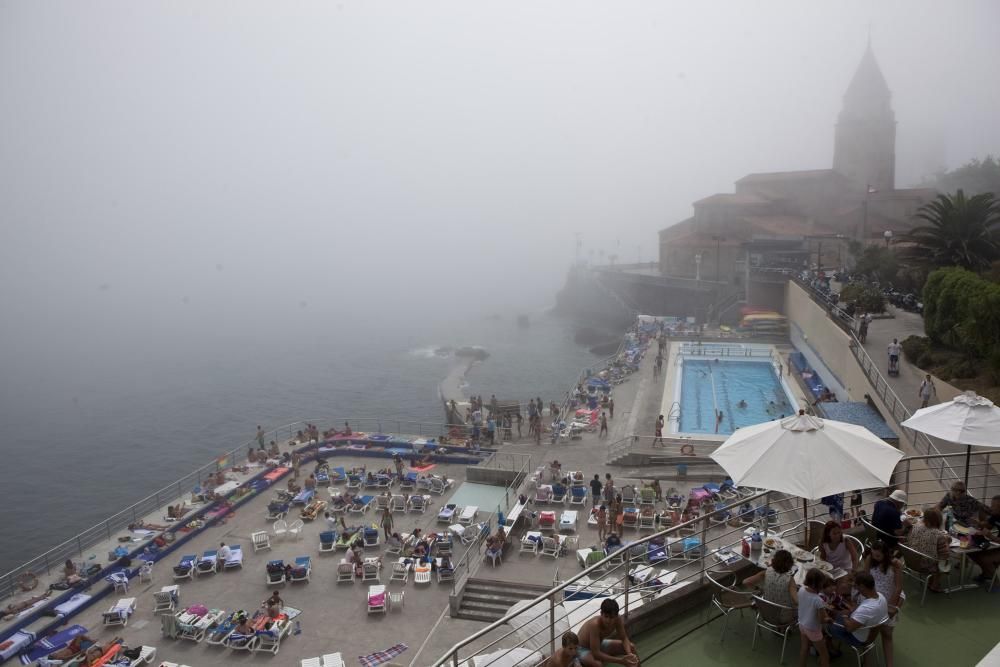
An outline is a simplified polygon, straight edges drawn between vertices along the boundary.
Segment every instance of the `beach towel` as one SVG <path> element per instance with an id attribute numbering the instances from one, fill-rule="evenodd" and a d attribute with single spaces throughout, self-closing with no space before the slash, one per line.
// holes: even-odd
<path id="1" fill-rule="evenodd" d="M 362 667 L 374 667 L 390 661 L 394 658 L 400 655 L 408 649 L 407 644 L 401 643 L 393 646 L 383 651 L 379 651 L 365 656 L 359 656 L 359 661 Z"/>
<path id="2" fill-rule="evenodd" d="M 418 472 L 425 472 L 430 470 L 434 468 L 436 464 L 429 464 L 425 466 L 411 466 L 411 469 Z"/>
<path id="3" fill-rule="evenodd" d="M 28 648 L 20 657 L 21 664 L 28 665 L 33 664 L 40 659 L 67 646 L 74 637 L 86 633 L 87 629 L 80 625 L 72 625 L 65 629 L 50 636 L 40 639 Z"/>

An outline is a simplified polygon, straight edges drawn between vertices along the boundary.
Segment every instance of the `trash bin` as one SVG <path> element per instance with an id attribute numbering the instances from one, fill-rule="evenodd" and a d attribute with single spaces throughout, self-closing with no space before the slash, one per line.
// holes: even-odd
<path id="1" fill-rule="evenodd" d="M 678 476 L 683 477 L 687 476 L 688 468 L 688 464 L 677 464 L 677 472 Z"/>

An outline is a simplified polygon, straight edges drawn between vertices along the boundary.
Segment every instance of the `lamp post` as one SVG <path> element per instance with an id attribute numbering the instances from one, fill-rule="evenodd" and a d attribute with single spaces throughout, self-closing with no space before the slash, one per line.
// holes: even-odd
<path id="1" fill-rule="evenodd" d="M 887 251 L 888 250 L 893 237 L 893 231 L 888 229 L 884 231 L 883 235 L 885 242 Z"/>

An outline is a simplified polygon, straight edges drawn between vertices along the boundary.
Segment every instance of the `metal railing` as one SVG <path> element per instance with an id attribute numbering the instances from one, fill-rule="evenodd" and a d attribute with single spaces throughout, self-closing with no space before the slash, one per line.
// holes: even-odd
<path id="1" fill-rule="evenodd" d="M 605 557 L 454 645 L 433 663 L 433 667 L 459 666 L 472 656 L 498 653 L 498 658 L 519 647 L 551 654 L 556 648 L 556 627 L 570 625 L 570 610 L 562 604 L 573 596 L 592 597 L 616 597 L 626 620 L 646 607 L 654 611 L 661 606 L 660 599 L 689 586 L 698 587 L 709 584 L 705 574 L 726 561 L 739 563 L 747 528 L 778 536 L 787 541 L 808 548 L 812 546 L 815 534 L 807 541 L 809 522 L 825 522 L 831 518 L 829 506 L 774 492 L 751 490 L 744 494 L 703 508 L 701 515 L 641 537 L 627 543 L 623 549 Z M 937 504 L 944 489 L 935 480 L 936 464 L 926 465 L 934 457 L 917 456 L 901 459 L 892 476 L 890 488 L 907 490 L 910 507 Z M 978 464 L 970 480 L 970 490 L 980 488 L 985 498 L 987 492 L 1000 486 L 1000 478 L 987 462 Z M 847 507 L 847 517 L 856 520 L 861 510 L 871 517 L 874 503 L 888 492 L 888 488 L 864 491 L 861 504 Z M 645 566 L 670 568 L 677 578 L 667 585 L 653 585 L 642 579 Z M 667 553 L 654 564 L 649 561 L 650 543 L 662 544 Z M 740 522 L 740 517 L 752 515 L 752 520 Z M 946 454 L 947 459 L 965 454 Z M 668 572 L 660 572 L 657 576 L 666 577 Z M 752 512 L 744 514 L 748 505 Z"/>
<path id="2" fill-rule="evenodd" d="M 257 446 L 253 438 L 229 450 L 187 475 L 130 505 L 104 520 L 59 543 L 50 549 L 0 576 L 0 599 L 10 597 L 19 591 L 18 580 L 23 574 L 48 574 L 61 567 L 67 559 L 87 558 L 86 553 L 105 541 L 111 541 L 114 534 L 131 524 L 181 498 L 221 469 L 245 462 L 248 448 Z M 303 419 L 284 425 L 265 433 L 265 441 L 284 442 L 291 439 L 308 424 L 316 425 L 321 431 L 334 426 L 341 427 L 345 421 L 351 424 L 352 430 L 361 432 L 396 433 L 426 437 L 440 437 L 449 433 L 453 426 L 441 423 L 386 419 L 371 417 L 324 420 Z"/>
<path id="3" fill-rule="evenodd" d="M 772 356 L 773 346 L 765 344 L 739 343 L 718 343 L 682 342 L 679 351 L 679 356 L 698 356 L 725 357 L 730 358 L 737 357 L 763 358 Z"/>

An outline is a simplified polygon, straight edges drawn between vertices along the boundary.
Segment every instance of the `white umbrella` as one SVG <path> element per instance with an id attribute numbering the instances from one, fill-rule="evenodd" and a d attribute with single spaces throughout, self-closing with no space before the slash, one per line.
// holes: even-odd
<path id="1" fill-rule="evenodd" d="M 996 407 L 991 400 L 977 395 L 972 391 L 967 391 L 950 401 L 918 410 L 915 414 L 900 425 L 943 440 L 967 446 L 967 455 L 965 477 L 967 483 L 972 445 L 994 448 L 1000 447 L 1000 408 Z"/>
<path id="2" fill-rule="evenodd" d="M 738 486 L 749 486 L 787 493 L 807 499 L 815 499 L 852 490 L 888 486 L 892 472 L 903 453 L 880 439 L 864 427 L 846 423 L 821 419 L 800 413 L 796 416 L 739 429 L 711 454 L 711 458 L 721 465 Z"/>

